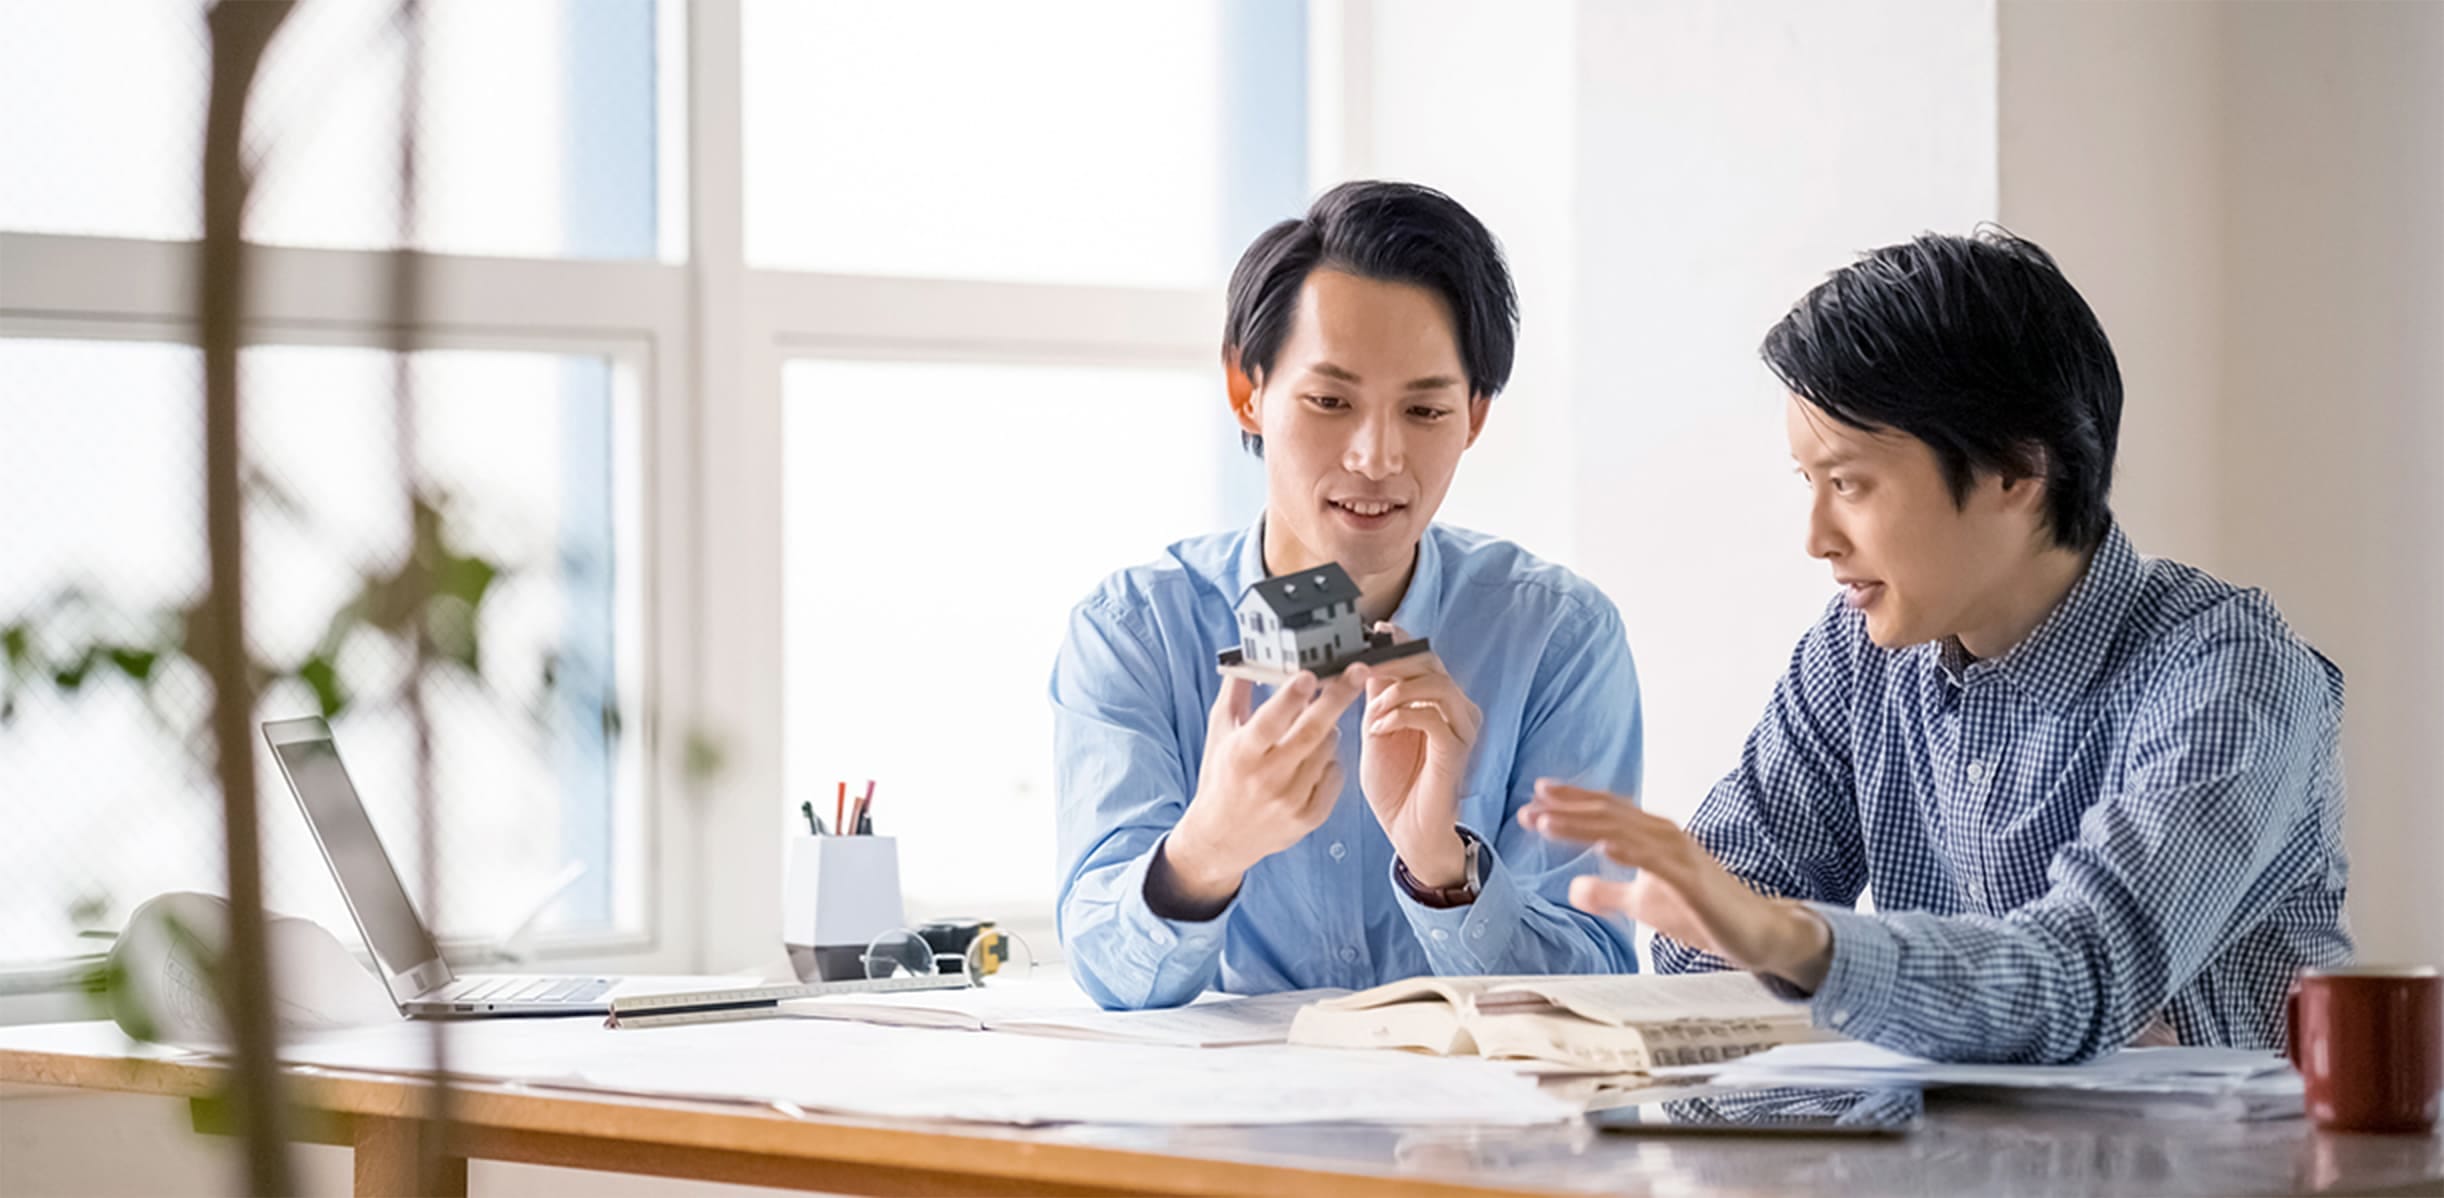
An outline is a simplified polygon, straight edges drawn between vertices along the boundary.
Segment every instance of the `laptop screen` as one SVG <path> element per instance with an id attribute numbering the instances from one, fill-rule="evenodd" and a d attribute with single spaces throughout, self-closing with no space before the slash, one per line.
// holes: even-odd
<path id="1" fill-rule="evenodd" d="M 392 863 L 381 844 L 322 721 L 297 720 L 266 724 L 265 731 L 291 788 L 301 804 L 347 902 L 387 982 L 437 960 L 440 952 L 414 909 Z"/>

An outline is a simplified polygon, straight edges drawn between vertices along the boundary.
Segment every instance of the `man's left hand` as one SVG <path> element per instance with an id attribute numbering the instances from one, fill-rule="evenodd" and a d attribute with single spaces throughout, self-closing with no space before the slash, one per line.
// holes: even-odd
<path id="1" fill-rule="evenodd" d="M 1468 699 L 1435 654 L 1428 652 L 1375 665 L 1368 686 L 1360 754 L 1360 787 L 1408 872 L 1421 886 L 1441 888 L 1461 885 L 1466 875 L 1466 849 L 1457 831 L 1459 790 L 1482 724 L 1481 710 Z M 1387 624 L 1397 641 L 1410 639 Z"/>
<path id="2" fill-rule="evenodd" d="M 1681 827 L 1613 795 L 1543 779 L 1537 783 L 1535 799 L 1519 814 L 1522 825 L 1557 840 L 1598 844 L 1610 860 L 1639 870 L 1628 882 L 1583 875 L 1572 882 L 1571 903 L 1594 914 L 1620 912 L 1666 936 L 1755 972 L 1771 973 L 1811 992 L 1821 985 L 1831 961 L 1830 928 L 1800 903 L 1759 894 L 1726 868 Z"/>

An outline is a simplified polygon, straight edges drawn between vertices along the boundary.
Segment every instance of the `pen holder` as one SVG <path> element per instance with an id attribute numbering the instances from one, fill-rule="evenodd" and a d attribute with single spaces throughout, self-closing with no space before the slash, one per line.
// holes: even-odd
<path id="1" fill-rule="evenodd" d="M 824 835 L 792 839 L 784 879 L 783 939 L 792 967 L 802 981 L 832 981 L 867 977 L 862 956 L 877 936 L 905 926 L 897 862 L 896 841 L 893 837 Z"/>

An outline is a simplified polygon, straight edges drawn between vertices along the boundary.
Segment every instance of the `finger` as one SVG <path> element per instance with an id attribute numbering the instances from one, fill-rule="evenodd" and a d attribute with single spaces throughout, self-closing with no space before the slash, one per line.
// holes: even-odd
<path id="1" fill-rule="evenodd" d="M 1212 707 L 1209 722 L 1209 734 L 1219 734 L 1234 729 L 1247 721 L 1252 706 L 1253 684 L 1243 677 L 1224 676 L 1221 688 Z"/>
<path id="2" fill-rule="evenodd" d="M 1538 779 L 1534 787 L 1537 798 L 1566 803 L 1606 802 L 1628 804 L 1634 803 L 1634 798 L 1574 785 L 1558 778 L 1546 777 Z"/>
<path id="3" fill-rule="evenodd" d="M 1370 722 L 1398 708 L 1426 703 L 1438 709 L 1463 746 L 1473 745 L 1482 726 L 1482 714 L 1448 675 L 1433 675 L 1397 681 L 1377 692 L 1370 693 L 1368 716 Z"/>
<path id="4" fill-rule="evenodd" d="M 1431 741 L 1457 747 L 1461 743 L 1457 733 L 1439 707 L 1431 703 L 1415 703 L 1381 714 L 1366 725 L 1365 732 L 1368 737 L 1386 736 L 1404 732 L 1424 733 Z"/>
<path id="5" fill-rule="evenodd" d="M 1337 765 L 1338 739 L 1334 737 L 1318 747 L 1317 751 L 1296 760 L 1277 792 L 1292 804 L 1295 811 L 1303 816 L 1312 804 L 1315 791 L 1323 775 Z"/>
<path id="6" fill-rule="evenodd" d="M 1371 674 L 1362 666 L 1353 666 L 1323 683 L 1307 706 L 1284 733 L 1276 739 L 1277 749 L 1303 755 L 1310 751 L 1326 734 L 1336 730 L 1340 718 L 1363 691 Z"/>
<path id="7" fill-rule="evenodd" d="M 1345 785 L 1345 771 L 1336 758 L 1327 758 L 1325 766 L 1311 787 L 1302 810 L 1303 819 L 1319 824 L 1330 813 Z"/>
<path id="8" fill-rule="evenodd" d="M 1369 707 L 1393 707 L 1419 701 L 1445 701 L 1457 697 L 1457 689 L 1445 678 L 1414 677 L 1394 679 L 1379 687 L 1369 686 Z"/>
<path id="9" fill-rule="evenodd" d="M 1610 849 L 1641 855 L 1670 845 L 1682 836 L 1677 828 L 1656 817 L 1626 819 L 1615 813 L 1593 816 L 1564 812 L 1538 811 L 1531 807 L 1527 825 L 1552 839 L 1581 843 L 1603 843 Z"/>
<path id="10" fill-rule="evenodd" d="M 1282 686 L 1259 707 L 1245 725 L 1256 743 L 1269 745 L 1277 742 L 1305 709 L 1317 689 L 1317 681 L 1312 673 L 1302 671 Z"/>
<path id="11" fill-rule="evenodd" d="M 1625 914 L 1634 917 L 1637 905 L 1632 883 L 1585 874 L 1572 880 L 1569 890 L 1570 901 L 1573 906 L 1593 914 Z"/>

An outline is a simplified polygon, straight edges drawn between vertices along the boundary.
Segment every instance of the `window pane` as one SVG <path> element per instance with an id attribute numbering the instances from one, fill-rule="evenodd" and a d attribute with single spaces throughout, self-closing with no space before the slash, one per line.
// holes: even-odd
<path id="1" fill-rule="evenodd" d="M 905 6 L 832 0 L 746 0 L 744 62 L 746 252 L 752 264 L 866 274 L 1164 286 L 1215 285 L 1224 271 L 1223 0 L 1147 4 L 1128 0 L 1073 0 L 1022 6 L 973 0 Z M 1275 131 L 1296 143 L 1303 129 Z"/>
<path id="2" fill-rule="evenodd" d="M 653 257 L 657 251 L 656 19 L 652 0 L 425 0 L 425 82 L 419 118 L 419 246 L 440 251 L 534 256 Z M 0 229 L 186 240 L 200 235 L 199 162 L 210 61 L 202 5 L 191 0 L 10 0 L 0 59 Z M 269 244 L 381 249 L 397 245 L 402 42 L 389 23 L 396 6 L 386 0 L 304 0 L 285 23 L 266 55 L 250 109 L 248 143 L 261 169 L 248 220 L 249 236 Z"/>
<path id="3" fill-rule="evenodd" d="M 1155 558 L 1165 544 L 1221 525 L 1220 389 L 1205 372 L 799 361 L 785 371 L 785 689 L 787 816 L 809 798 L 829 815 L 838 781 L 878 781 L 873 817 L 878 833 L 899 837 L 903 887 L 912 911 L 966 907 L 987 915 L 1049 906 L 1055 893 L 1050 714 L 1044 689 L 1072 607 L 1109 572 Z"/>
<path id="4" fill-rule="evenodd" d="M 203 591 L 199 355 L 188 346 L 0 339 L 0 540 L 0 627 L 23 625 L 34 678 L 18 678 L 0 748 L 0 962 L 77 952 L 71 908 L 95 906 L 84 926 L 113 926 L 146 897 L 171 888 L 224 892 L 218 793 L 209 764 L 208 683 L 192 662 L 167 654 L 141 687 L 106 657 L 71 695 L 54 678 L 84 644 L 148 651 L 177 642 L 175 614 Z M 483 681 L 443 666 L 429 680 L 443 864 L 439 929 L 446 936 L 498 934 L 573 859 L 587 871 L 542 923 L 557 932 L 639 927 L 644 875 L 633 868 L 643 809 L 631 749 L 606 736 L 600 714 L 634 655 L 636 484 L 626 451 L 632 385 L 608 359 L 517 353 L 431 352 L 415 359 L 421 472 L 447 498 L 443 545 L 503 568 L 475 609 Z M 248 579 L 253 656 L 283 676 L 262 695 L 260 719 L 319 712 L 306 662 L 322 651 L 335 615 L 401 560 L 409 526 L 395 438 L 392 358 L 367 349 L 266 347 L 243 358 L 251 493 Z M 334 722 L 344 758 L 388 848 L 420 896 L 408 725 L 396 697 L 406 652 L 394 637 L 361 627 L 326 656 L 351 703 Z M 269 903 L 357 937 L 292 799 L 259 746 Z M 67 587 L 90 598 L 58 606 Z"/>

